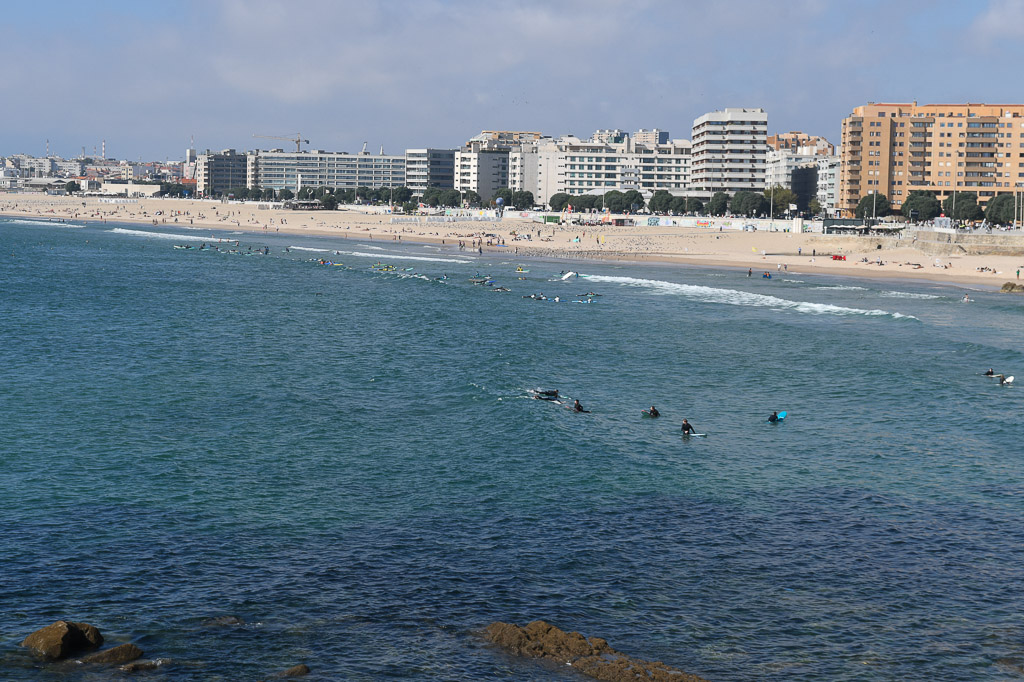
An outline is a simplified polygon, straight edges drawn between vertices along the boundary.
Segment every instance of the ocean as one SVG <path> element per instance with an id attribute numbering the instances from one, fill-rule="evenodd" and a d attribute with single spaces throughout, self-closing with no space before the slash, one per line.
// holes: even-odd
<path id="1" fill-rule="evenodd" d="M 0 218 L 0 679 L 111 680 L 111 671 L 35 662 L 18 644 L 27 634 L 60 618 L 93 623 L 114 643 L 131 641 L 167 663 L 146 680 L 257 680 L 301 662 L 311 666 L 310 680 L 580 679 L 561 668 L 506 656 L 479 637 L 488 623 L 543 621 L 608 640 L 615 649 L 716 680 L 1002 680 L 1024 674 L 1024 386 L 1003 387 L 981 374 L 989 367 L 1024 380 L 1024 298 L 979 289 L 963 304 L 964 287 L 921 282 L 836 278 L 774 271 L 771 281 L 731 269 L 533 259 L 398 242 Z M 581 401 L 588 414 L 529 397 L 538 386 Z M 509 293 L 468 282 L 476 274 L 490 276 Z M 681 438 L 683 417 L 707 438 Z M 218 250 L 175 249 L 236 238 Z M 780 425 L 765 421 L 774 409 L 789 413 Z M 640 418 L 654 404 L 662 418 Z M 243 624 L 211 624 L 228 615 Z"/>

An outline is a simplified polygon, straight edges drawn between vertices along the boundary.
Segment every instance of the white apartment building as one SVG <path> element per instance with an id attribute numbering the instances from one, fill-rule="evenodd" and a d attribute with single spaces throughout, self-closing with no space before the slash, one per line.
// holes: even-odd
<path id="1" fill-rule="evenodd" d="M 220 152 L 209 152 L 198 155 L 196 168 L 197 192 L 200 196 L 209 196 L 218 195 L 235 188 L 246 186 L 247 178 L 247 155 L 238 153 L 233 149 L 227 149 Z"/>
<path id="2" fill-rule="evenodd" d="M 793 189 L 793 174 L 796 169 L 810 165 L 816 165 L 819 158 L 823 158 L 814 147 L 798 147 L 794 149 L 788 149 L 784 148 L 777 150 L 769 146 L 766 152 L 766 165 L 764 190 L 778 185 L 788 189 Z"/>
<path id="3" fill-rule="evenodd" d="M 826 215 L 832 217 L 838 217 L 838 203 L 841 166 L 841 156 L 837 154 L 830 156 L 820 156 L 817 160 L 817 199 Z"/>
<path id="4" fill-rule="evenodd" d="M 675 195 L 687 195 L 691 182 L 691 143 L 687 140 L 674 140 L 666 144 L 636 144 L 628 136 L 620 143 L 605 143 L 595 139 L 585 140 L 570 136 L 548 141 L 538 146 L 537 190 L 533 192 L 538 203 L 547 203 L 552 195 L 563 192 L 571 195 L 588 194 L 601 194 L 614 190 L 622 191 L 637 190 L 649 197 L 658 190 L 666 190 Z"/>
<path id="5" fill-rule="evenodd" d="M 743 190 L 761 192 L 765 187 L 766 162 L 767 114 L 762 108 L 727 108 L 723 110 L 706 113 L 694 120 L 692 140 L 692 183 L 694 190 L 702 196 L 709 197 L 720 190 L 731 194 Z"/>
<path id="6" fill-rule="evenodd" d="M 407 149 L 405 153 L 406 168 L 405 173 L 405 186 L 412 190 L 415 196 L 422 196 L 425 190 L 429 188 L 452 189 L 454 185 L 455 149 L 434 149 L 426 148 L 424 149 Z"/>
<path id="7" fill-rule="evenodd" d="M 539 147 L 536 143 L 515 145 L 509 150 L 508 186 L 513 192 L 528 191 L 534 194 L 535 201 L 539 204 L 544 203 L 544 198 L 537 195 L 538 189 L 538 151 Z"/>
<path id="8" fill-rule="evenodd" d="M 375 188 L 404 186 L 406 182 L 406 155 L 376 155 L 365 153 L 328 152 L 317 150 L 290 152 L 276 149 L 271 151 L 257 150 L 249 153 L 246 174 L 246 185 L 250 188 L 273 189 L 277 190 L 286 189 L 296 192 L 303 188 L 324 186 L 336 189 L 355 189 L 359 187 Z"/>
<path id="9" fill-rule="evenodd" d="M 505 147 L 492 147 L 478 142 L 474 142 L 455 152 L 455 166 L 454 189 L 464 192 L 470 190 L 477 192 L 485 203 L 493 199 L 498 189 L 509 188 L 509 149 Z"/>

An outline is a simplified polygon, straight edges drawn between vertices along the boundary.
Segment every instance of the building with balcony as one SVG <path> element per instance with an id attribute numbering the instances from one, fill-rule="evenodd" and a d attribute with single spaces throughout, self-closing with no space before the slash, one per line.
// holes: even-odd
<path id="1" fill-rule="evenodd" d="M 995 196 L 1020 190 L 1024 185 L 1024 105 L 964 104 L 921 104 L 913 103 L 871 103 L 858 107 L 842 122 L 841 169 L 838 209 L 851 214 L 862 197 L 878 192 L 885 195 L 897 210 L 913 190 L 933 191 L 941 201 L 957 192 L 973 193 L 982 207 Z"/>
<path id="2" fill-rule="evenodd" d="M 762 108 L 728 108 L 708 113 L 697 118 L 693 124 L 691 169 L 692 185 L 696 194 L 707 198 L 720 191 L 732 194 L 738 191 L 763 191 L 766 177 L 767 127 L 767 114 Z"/>
<path id="3" fill-rule="evenodd" d="M 247 154 L 239 153 L 232 149 L 227 149 L 219 152 L 212 152 L 208 150 L 203 154 L 198 155 L 196 171 L 197 193 L 201 196 L 216 196 L 227 192 L 234 188 L 245 187 L 247 183 Z"/>
<path id="4" fill-rule="evenodd" d="M 412 190 L 414 195 L 420 197 L 427 188 L 451 189 L 454 187 L 455 149 L 425 149 L 407 149 L 405 155 L 406 164 L 405 177 L 406 186 Z"/>
<path id="5" fill-rule="evenodd" d="M 290 152 L 277 149 L 268 151 L 259 150 L 250 152 L 246 172 L 246 183 L 249 188 L 273 189 L 277 190 L 286 189 L 296 192 L 303 188 L 329 187 L 333 189 L 355 189 L 361 187 L 375 188 L 404 186 L 406 182 L 406 155 L 376 155 L 367 153 L 351 154 L 344 152 L 328 152 L 317 150 Z"/>
<path id="6" fill-rule="evenodd" d="M 828 156 L 835 154 L 835 146 L 822 136 L 814 136 L 798 131 L 792 131 L 787 133 L 780 133 L 768 136 L 766 140 L 767 144 L 777 151 L 782 150 L 795 150 L 799 148 L 813 148 L 817 154 Z"/>
<path id="7" fill-rule="evenodd" d="M 460 192 L 473 191 L 479 194 L 482 202 L 486 203 L 491 201 L 499 189 L 509 188 L 509 159 L 510 151 L 508 147 L 495 143 L 472 142 L 465 147 L 456 151 L 454 158 L 455 171 L 454 188 Z"/>

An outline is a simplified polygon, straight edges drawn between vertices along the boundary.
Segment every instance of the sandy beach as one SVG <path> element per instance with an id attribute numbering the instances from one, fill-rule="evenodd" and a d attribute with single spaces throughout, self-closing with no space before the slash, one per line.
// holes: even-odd
<path id="1" fill-rule="evenodd" d="M 93 197 L 68 197 L 18 193 L 0 195 L 0 215 L 47 220 L 106 221 L 234 231 L 323 235 L 357 239 L 463 244 L 465 248 L 500 251 L 513 255 L 648 262 L 660 262 L 751 269 L 754 276 L 781 272 L 881 278 L 908 278 L 977 287 L 999 287 L 1008 281 L 1017 281 L 1024 262 L 1024 255 L 935 254 L 909 240 L 767 231 L 748 232 L 731 227 L 593 226 L 543 224 L 518 216 L 507 215 L 499 222 L 460 220 L 453 222 L 407 222 L 410 218 L 370 212 L 373 208 L 350 207 L 332 211 L 297 211 L 272 208 L 265 204 L 180 199 L 142 198 L 125 203 L 112 203 Z"/>

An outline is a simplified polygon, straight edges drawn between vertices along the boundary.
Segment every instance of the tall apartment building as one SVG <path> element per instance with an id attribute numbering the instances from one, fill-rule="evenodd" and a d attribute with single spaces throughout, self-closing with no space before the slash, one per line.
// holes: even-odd
<path id="1" fill-rule="evenodd" d="M 787 133 L 780 133 L 768 136 L 766 141 L 769 146 L 776 150 L 792 150 L 809 147 L 815 149 L 816 153 L 827 156 L 835 154 L 835 146 L 822 136 L 814 136 L 798 131 L 792 131 Z"/>
<path id="2" fill-rule="evenodd" d="M 209 152 L 197 156 L 196 169 L 197 193 L 201 196 L 213 196 L 222 194 L 234 188 L 243 187 L 247 185 L 247 155 L 243 153 L 238 153 L 233 149 L 227 149 L 220 152 Z"/>
<path id="3" fill-rule="evenodd" d="M 839 190 L 841 161 L 839 156 L 817 156 L 817 199 L 825 215 L 832 217 L 837 217 L 837 199 Z"/>
<path id="4" fill-rule="evenodd" d="M 841 175 L 838 207 L 845 212 L 853 212 L 861 198 L 876 192 L 885 195 L 897 209 L 913 190 L 930 190 L 943 200 L 954 192 L 974 193 L 980 206 L 993 197 L 1024 186 L 1024 105 L 954 104 L 919 105 L 914 103 L 871 103 L 856 108 L 842 123 Z"/>
<path id="5" fill-rule="evenodd" d="M 374 188 L 403 186 L 406 182 L 406 155 L 360 154 L 314 150 L 290 152 L 277 149 L 269 151 L 258 150 L 249 153 L 250 160 L 247 171 L 247 185 L 251 188 L 288 189 L 295 192 L 302 188 L 323 186 L 339 189 Z"/>
<path id="6" fill-rule="evenodd" d="M 802 167 L 811 166 L 817 167 L 817 159 L 819 155 L 814 147 L 798 147 L 791 149 L 779 149 L 769 148 L 766 153 L 765 162 L 766 166 L 765 177 L 765 188 L 780 186 L 792 190 L 794 171 Z"/>
<path id="7" fill-rule="evenodd" d="M 427 188 L 453 189 L 454 185 L 455 149 L 427 149 L 407 149 L 405 155 L 406 166 L 405 177 L 406 186 L 412 190 L 415 196 L 421 196 Z"/>
<path id="8" fill-rule="evenodd" d="M 727 108 L 702 115 L 694 121 L 692 143 L 692 184 L 696 192 L 707 198 L 720 190 L 731 194 L 739 191 L 763 191 L 765 183 L 766 163 L 767 114 L 762 108 Z"/>
<path id="9" fill-rule="evenodd" d="M 476 191 L 485 203 L 493 199 L 498 190 L 509 187 L 509 148 L 498 144 L 474 142 L 455 152 L 455 170 L 454 189 L 461 191 Z"/>
<path id="10" fill-rule="evenodd" d="M 585 140 L 570 136 L 544 141 L 538 145 L 537 189 L 533 191 L 538 203 L 546 203 L 555 193 L 582 194 L 601 194 L 614 190 L 622 191 L 637 190 L 648 196 L 659 190 L 665 190 L 677 195 L 685 195 L 690 188 L 691 162 L 691 146 L 689 140 L 674 140 L 664 144 L 637 144 L 627 135 L 622 142 L 611 143 L 601 141 L 606 131 L 598 131 L 593 139 Z"/>

